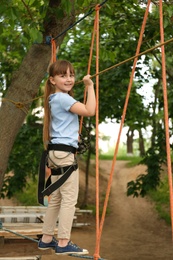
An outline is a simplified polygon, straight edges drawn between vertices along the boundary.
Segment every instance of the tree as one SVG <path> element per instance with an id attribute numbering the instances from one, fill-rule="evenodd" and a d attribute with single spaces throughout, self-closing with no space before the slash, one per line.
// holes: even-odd
<path id="1" fill-rule="evenodd" d="M 39 44 L 33 44 L 29 49 L 18 70 L 13 77 L 13 78 L 6 94 L 0 110 L 0 121 L 4 123 L 0 125 L 0 156 L 1 160 L 0 169 L 0 189 L 2 188 L 2 184 L 4 179 L 4 175 L 6 170 L 9 156 L 11 150 L 15 139 L 18 132 L 25 119 L 26 115 L 25 111 L 28 111 L 33 100 L 37 95 L 40 84 L 44 77 L 48 67 L 50 61 L 51 51 L 50 45 L 45 44 L 46 40 L 46 36 L 50 36 L 54 37 L 62 32 L 62 29 L 66 29 L 70 24 L 74 22 L 75 16 L 73 5 L 74 5 L 74 0 L 70 0 L 71 6 L 69 13 L 62 11 L 61 1 L 54 0 L 50 0 L 48 4 L 46 14 L 43 20 L 43 27 L 42 25 L 43 33 L 43 42 Z M 61 37 L 57 38 L 56 43 L 58 47 L 61 44 L 65 35 L 63 34 Z M 25 5 L 28 16 L 31 14 L 29 5 Z M 3 7 L 10 4 L 10 2 L 3 1 Z M 61 14 L 61 19 L 57 19 L 57 13 Z M 19 102 L 21 103 L 15 105 L 10 101 Z M 20 4 L 17 0 L 15 4 Z M 30 23 L 32 24 L 31 16 L 30 18 Z M 29 100 L 31 102 L 24 103 Z M 17 27 L 20 28 L 20 23 Z M 12 11 L 17 10 L 13 8 Z M 5 20 L 5 17 L 1 18 Z M 24 107 L 21 105 L 24 104 Z M 25 110 L 23 111 L 23 107 Z"/>
<path id="2" fill-rule="evenodd" d="M 20 1 L 16 0 L 12 2 L 3 0 L 0 8 L 2 25 L 1 30 L 0 48 L 2 49 L 0 67 L 2 74 L 0 78 L 1 84 L 1 92 L 5 95 L 0 112 L 0 120 L 4 123 L 0 125 L 0 143 L 1 141 L 0 154 L 1 161 L 0 168 L 0 187 L 2 183 L 10 152 L 17 134 L 26 117 L 26 115 L 35 96 L 42 94 L 39 88 L 40 84 L 44 78 L 49 64 L 51 53 L 51 48 L 46 39 L 50 40 L 49 36 L 55 37 L 65 29 L 71 25 L 75 19 L 75 10 L 77 10 L 76 18 L 82 13 L 96 5 L 96 0 L 95 2 L 87 0 L 83 1 L 48 0 L 40 1 L 33 0 L 26 4 L 24 0 Z M 129 1 L 122 0 L 110 1 L 105 4 L 106 8 L 101 9 L 100 44 L 100 71 L 122 61 L 134 55 L 138 40 L 140 27 L 145 9 L 145 4 L 143 1 L 131 0 Z M 136 70 L 136 80 L 133 85 L 126 115 L 125 125 L 131 127 L 139 132 L 155 121 L 158 115 L 163 124 L 163 100 L 159 89 L 159 98 L 156 99 L 155 114 L 153 113 L 154 107 L 152 102 L 146 107 L 143 102 L 142 95 L 137 92 L 152 78 L 156 79 L 160 78 L 160 51 L 158 49 L 139 60 Z M 129 76 L 131 72 L 132 61 L 131 61 L 105 73 L 100 76 L 100 93 L 99 97 L 100 111 L 100 122 L 104 121 L 107 117 L 120 122 L 129 80 Z M 76 26 L 66 34 L 62 35 L 56 39 L 57 46 L 60 46 L 58 56 L 69 59 L 75 66 L 79 78 L 87 71 L 87 67 L 91 34 L 93 26 L 93 16 L 89 16 L 84 21 Z M 142 51 L 158 43 L 159 39 L 159 21 L 158 8 L 157 4 L 153 3 L 154 8 L 148 20 L 141 50 Z M 164 1 L 165 25 L 165 39 L 169 39 L 172 34 L 171 22 L 173 11 L 169 1 Z M 167 60 L 168 83 L 169 91 L 170 107 L 171 109 L 173 103 L 171 100 L 173 93 L 171 86 L 172 85 L 171 54 L 172 53 L 171 46 L 167 46 L 167 50 L 169 54 Z M 75 91 L 80 100 L 83 100 L 83 87 L 76 87 Z M 92 59 L 91 74 L 95 73 L 94 59 Z M 143 64 L 148 68 L 147 72 L 142 72 Z M 13 75 L 13 79 L 11 79 L 11 70 L 17 70 Z M 37 104 L 42 105 L 42 101 L 40 99 Z M 170 119 L 173 118 L 172 113 L 170 109 Z M 153 68 L 153 61 L 158 64 Z M 94 120 L 91 124 L 94 128 Z M 160 112 L 157 115 L 158 107 Z M 14 32 L 12 35 L 10 29 Z"/>
<path id="3" fill-rule="evenodd" d="M 2 84 L 6 83 L 6 87 L 2 86 L 2 92 L 5 93 L 0 113 L 0 119 L 3 123 L 0 127 L 0 139 L 1 143 L 0 154 L 1 159 L 0 172 L 0 188 L 4 178 L 4 173 L 6 169 L 10 152 L 17 134 L 25 119 L 28 111 L 33 100 L 37 95 L 39 86 L 45 75 L 50 59 L 51 49 L 49 44 L 47 44 L 47 36 L 55 37 L 75 21 L 75 10 L 77 3 L 79 13 L 83 11 L 84 6 L 89 5 L 91 1 L 75 1 L 43 1 L 40 2 L 32 0 L 28 4 L 23 0 L 21 6 L 21 1 L 17 0 L 13 3 L 10 1 L 2 1 L 0 12 L 1 12 L 3 28 L 0 45 L 2 50 L 2 55 L 1 70 L 3 71 L 1 80 Z M 121 8 L 121 4 L 118 2 L 110 2 L 109 9 L 110 15 L 113 16 L 112 8 L 116 7 Z M 105 62 L 109 56 L 113 62 L 116 51 L 114 55 L 110 50 L 107 55 L 104 51 L 102 58 Z M 103 19 L 108 23 L 107 32 L 111 37 L 111 22 L 112 18 L 107 19 L 105 14 Z M 12 68 L 17 71 L 13 74 L 13 79 L 9 70 L 9 66 L 13 60 L 15 56 L 15 62 Z M 88 30 L 85 24 L 80 25 L 86 32 L 86 37 L 88 34 L 91 39 L 91 28 Z M 56 39 L 57 46 L 60 46 L 63 41 L 65 33 Z M 83 41 L 84 34 L 80 32 L 79 38 Z M 82 66 L 79 70 L 79 77 L 83 72 Z M 105 28 L 102 26 L 102 34 L 105 35 Z M 93 23 L 92 18 L 88 17 L 88 22 Z M 71 48 L 75 49 L 76 39 Z M 100 120 L 104 120 L 105 111 Z M 76 59 L 76 55 L 69 59 L 71 60 Z M 97 4 L 92 1 L 92 7 Z M 136 1 L 131 1 L 132 7 Z M 12 35 L 9 28 L 15 32 Z M 76 63 L 79 64 L 80 56 Z M 78 55 L 81 53 L 78 47 Z M 85 46 L 88 48 L 87 40 Z M 111 65 L 110 62 L 104 65 Z M 108 98 L 105 103 L 109 102 Z M 119 110 L 116 112 L 120 115 Z M 87 62 L 83 66 L 86 67 Z M 74 30 L 75 34 L 78 31 Z M 105 36 L 105 41 L 108 39 Z M 102 46 L 105 46 L 103 41 Z M 16 45 L 13 44 L 17 41 Z M 107 87 L 105 83 L 105 89 Z"/>

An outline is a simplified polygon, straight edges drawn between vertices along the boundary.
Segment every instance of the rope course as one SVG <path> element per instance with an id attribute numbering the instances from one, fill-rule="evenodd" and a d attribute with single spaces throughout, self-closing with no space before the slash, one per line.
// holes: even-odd
<path id="1" fill-rule="evenodd" d="M 91 78 L 93 78 L 104 73 L 105 73 L 110 70 L 118 67 L 141 56 L 151 52 L 154 50 L 159 48 L 172 42 L 173 42 L 173 38 L 170 38 L 170 39 L 161 43 L 146 50 L 140 53 L 122 61 L 101 71 L 100 71 L 96 74 L 91 75 Z M 40 98 L 43 98 L 43 95 L 32 99 L 28 100 L 24 102 L 15 101 L 10 99 L 4 98 L 2 98 L 2 102 L 9 102 L 13 103 L 16 107 L 17 108 L 21 109 L 23 112 L 27 114 L 28 112 L 28 111 L 25 106 L 27 104 L 31 103 L 36 100 Z M 82 80 L 77 82 L 74 84 L 76 85 L 83 82 Z"/>
<path id="2" fill-rule="evenodd" d="M 101 237 L 107 208 L 111 187 L 116 160 L 117 155 L 120 141 L 121 134 L 125 118 L 132 85 L 138 58 L 139 57 L 152 51 L 157 48 L 161 47 L 162 63 L 163 92 L 164 100 L 165 126 L 166 143 L 167 157 L 168 171 L 170 194 L 170 207 L 171 211 L 172 231 L 172 240 L 173 238 L 173 202 L 172 179 L 171 159 L 170 154 L 169 131 L 169 121 L 168 112 L 166 75 L 165 54 L 164 46 L 169 43 L 173 41 L 173 37 L 167 41 L 164 41 L 164 34 L 162 0 L 159 0 L 160 22 L 160 44 L 145 51 L 140 53 L 140 49 L 142 44 L 142 40 L 150 8 L 151 0 L 148 0 L 147 7 L 144 16 L 140 32 L 138 43 L 136 50 L 135 56 L 132 57 L 110 67 L 104 70 L 99 72 L 99 11 L 101 7 L 106 1 L 104 1 L 99 5 L 95 7 L 96 12 L 93 31 L 91 43 L 90 54 L 88 65 L 88 73 L 90 72 L 92 52 L 93 52 L 94 38 L 96 38 L 96 73 L 90 77 L 96 77 L 96 242 L 95 251 L 93 256 L 81 256 L 73 254 L 70 256 L 88 259 L 101 260 L 105 260 L 99 256 Z M 131 60 L 133 60 L 132 72 L 130 78 L 122 115 L 118 136 L 111 167 L 105 198 L 102 215 L 100 221 L 99 214 L 99 149 L 99 131 L 98 127 L 99 123 L 99 75 L 109 70 L 117 67 Z M 60 36 L 75 25 L 80 21 L 93 12 L 94 10 L 90 10 L 85 16 L 56 37 L 51 41 L 52 47 L 52 53 L 53 61 L 55 58 L 55 49 L 56 51 L 55 39 Z M 7 99 L 1 100 L 11 102 L 16 105 L 17 108 L 21 109 L 26 113 L 24 104 L 28 103 L 39 98 L 39 97 L 23 103 L 17 102 Z M 0 229 L 3 229 L 9 232 L 15 233 L 15 232 L 2 228 L 2 223 L 0 223 Z M 84 104 L 86 100 L 86 92 L 84 92 Z M 29 239 L 29 238 L 16 233 L 16 234 Z M 31 239 L 35 242 L 38 240 Z M 82 124 L 82 119 L 81 121 L 80 129 Z M 81 83 L 77 82 L 76 84 Z"/>

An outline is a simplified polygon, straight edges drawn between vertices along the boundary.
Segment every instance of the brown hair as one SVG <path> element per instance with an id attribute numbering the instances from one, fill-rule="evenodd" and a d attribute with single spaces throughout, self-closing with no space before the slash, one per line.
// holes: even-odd
<path id="1" fill-rule="evenodd" d="M 49 100 L 49 96 L 54 93 L 55 93 L 55 88 L 53 84 L 51 84 L 50 79 L 50 77 L 53 77 L 60 74 L 66 74 L 68 67 L 70 71 L 70 73 L 75 74 L 74 68 L 70 62 L 65 60 L 57 60 L 57 61 L 50 65 L 49 70 L 49 78 L 48 78 L 45 86 L 44 97 L 44 112 L 43 131 L 43 138 L 44 148 L 47 149 L 47 146 L 50 140 L 50 130 L 49 132 L 50 124 L 50 115 Z M 69 93 L 69 95 L 73 96 L 73 94 L 72 89 Z"/>

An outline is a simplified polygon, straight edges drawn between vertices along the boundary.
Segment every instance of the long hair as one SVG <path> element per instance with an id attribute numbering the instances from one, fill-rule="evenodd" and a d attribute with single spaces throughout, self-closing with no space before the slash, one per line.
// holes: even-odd
<path id="1" fill-rule="evenodd" d="M 49 66 L 49 77 L 46 82 L 44 94 L 44 112 L 43 131 L 43 138 L 44 148 L 47 149 L 47 146 L 50 141 L 50 122 L 51 118 L 49 104 L 49 96 L 54 93 L 55 93 L 55 89 L 54 85 L 50 82 L 50 77 L 53 77 L 60 74 L 66 74 L 68 67 L 69 69 L 71 74 L 75 74 L 74 68 L 70 62 L 65 60 L 58 60 Z M 72 96 L 73 96 L 73 91 L 71 90 L 68 94 Z"/>

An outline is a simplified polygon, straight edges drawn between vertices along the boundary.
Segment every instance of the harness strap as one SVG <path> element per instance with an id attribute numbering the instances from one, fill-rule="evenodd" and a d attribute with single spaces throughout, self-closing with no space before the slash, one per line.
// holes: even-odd
<path id="1" fill-rule="evenodd" d="M 47 150 L 49 151 L 50 150 L 55 150 L 62 151 L 71 152 L 75 154 L 77 150 L 75 147 L 67 145 L 61 144 L 55 144 L 49 143 L 48 146 Z"/>
<path id="2" fill-rule="evenodd" d="M 39 170 L 38 179 L 38 195 L 37 193 L 38 198 L 38 202 L 43 205 L 44 205 L 44 198 L 42 194 L 43 189 L 44 191 L 45 185 L 45 174 L 46 162 L 47 156 L 48 154 L 46 150 L 45 149 L 42 153 L 42 154 L 40 162 Z"/>
<path id="3" fill-rule="evenodd" d="M 64 170 L 64 173 L 61 178 L 60 178 L 55 182 L 51 184 L 48 186 L 47 187 L 47 188 L 42 191 L 42 195 L 45 196 L 45 195 L 49 196 L 52 192 L 59 188 L 70 176 L 73 171 L 77 170 L 78 166 L 78 164 L 74 164 L 76 165 L 71 165 L 64 167 L 56 169 L 53 169 L 54 174 L 52 175 L 58 175 L 60 174 L 55 172 L 57 171 L 61 171 L 61 175 Z"/>
<path id="4" fill-rule="evenodd" d="M 66 181 L 73 171 L 77 170 L 78 166 L 78 164 L 71 165 L 55 169 L 51 169 L 51 175 L 62 175 L 62 177 L 58 179 L 55 183 L 51 184 L 51 177 L 50 175 L 45 184 L 45 174 L 47 159 L 48 154 L 48 150 L 57 150 L 55 147 L 57 145 L 51 144 L 50 143 L 51 146 L 47 151 L 43 151 L 41 158 L 39 169 L 38 180 L 38 192 L 37 196 L 38 198 L 38 202 L 43 205 L 44 205 L 44 197 L 45 195 L 49 196 L 53 191 L 57 189 Z M 62 151 L 69 151 L 73 153 L 77 152 L 76 151 L 75 147 L 63 145 L 59 145 L 58 144 L 59 151 L 60 147 Z"/>

